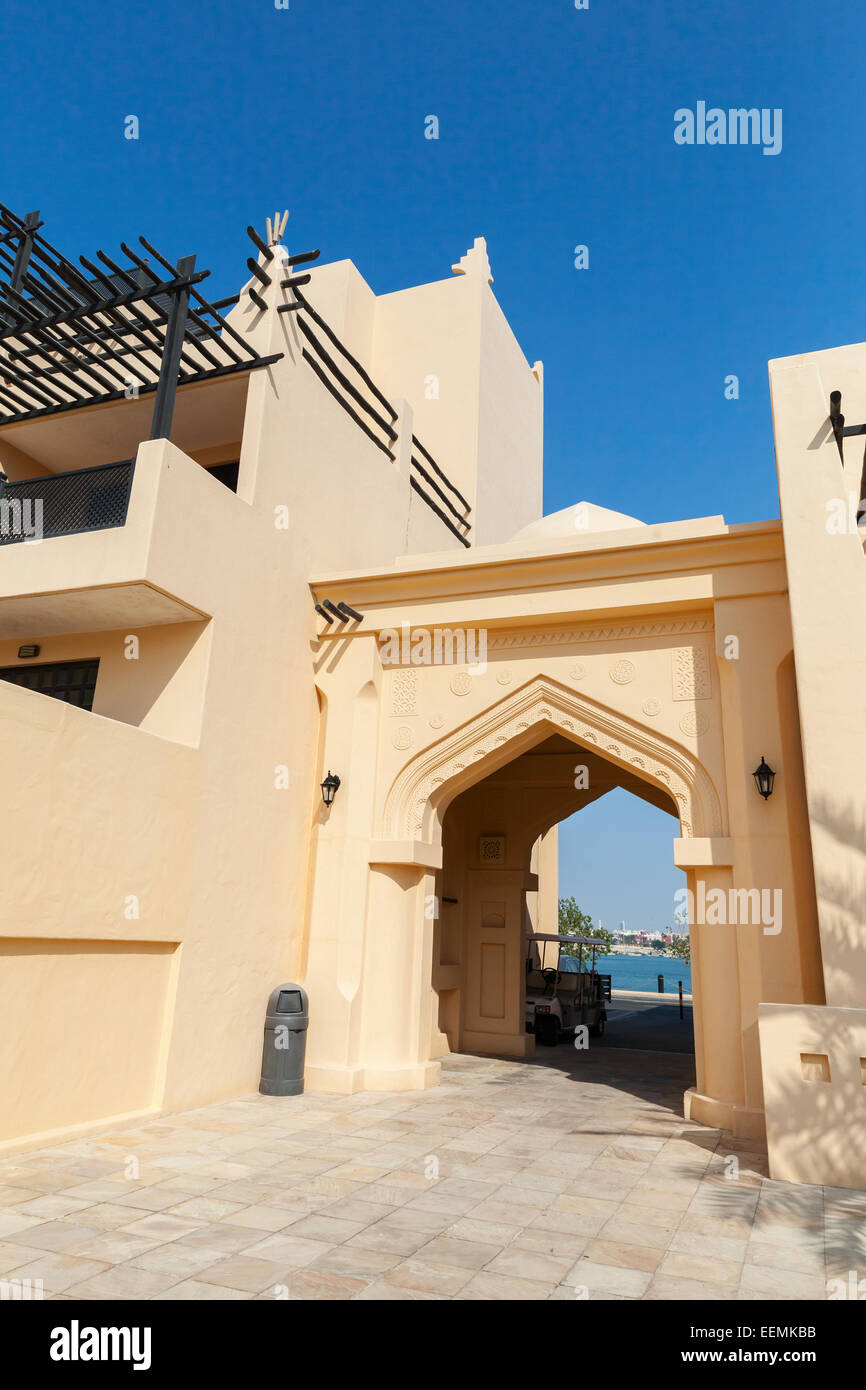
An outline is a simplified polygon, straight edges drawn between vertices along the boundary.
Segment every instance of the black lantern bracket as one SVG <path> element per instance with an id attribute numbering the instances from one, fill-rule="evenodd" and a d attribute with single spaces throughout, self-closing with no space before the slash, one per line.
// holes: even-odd
<path id="1" fill-rule="evenodd" d="M 333 803 L 337 791 L 341 784 L 341 780 L 338 775 L 331 773 L 329 769 L 326 777 L 320 785 L 322 794 L 323 802 L 326 807 L 330 807 Z"/>
<path id="2" fill-rule="evenodd" d="M 842 392 L 837 389 L 830 392 L 830 407 L 829 418 L 831 427 L 838 449 L 840 460 L 844 469 L 844 439 L 859 436 L 866 436 L 866 423 L 846 426 L 845 417 L 842 411 Z M 858 524 L 866 515 L 866 448 L 864 453 L 857 509 L 857 518 Z"/>
<path id="3" fill-rule="evenodd" d="M 761 762 L 753 774 L 760 795 L 767 800 L 772 793 L 776 774 L 774 770 L 768 765 L 762 755 Z"/>

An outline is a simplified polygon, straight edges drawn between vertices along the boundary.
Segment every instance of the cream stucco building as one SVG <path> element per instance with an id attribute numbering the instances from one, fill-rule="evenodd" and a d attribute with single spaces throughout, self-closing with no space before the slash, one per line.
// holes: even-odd
<path id="1" fill-rule="evenodd" d="M 834 349 L 770 364 L 781 519 L 731 526 L 719 515 L 648 525 L 589 501 L 542 518 L 542 366 L 528 364 L 494 297 L 484 241 L 477 240 L 447 279 L 377 297 L 352 263 L 288 257 L 277 222 L 255 241 L 246 284 L 232 301 L 206 302 L 192 257 L 174 265 L 149 246 L 75 267 L 42 238 L 39 221 L 2 210 L 0 348 L 0 744 L 6 794 L 2 920 L 3 1148 L 13 1149 L 248 1092 L 258 1085 L 265 1002 L 276 983 L 296 978 L 310 994 L 306 1087 L 343 1092 L 435 1086 L 448 1049 L 525 1056 L 535 1041 L 524 1029 L 524 933 L 556 922 L 556 823 L 617 785 L 671 812 L 672 852 L 691 889 L 697 1082 L 683 1097 L 686 1115 L 744 1136 L 767 1136 L 775 1178 L 866 1187 L 866 561 L 856 523 L 862 456 L 851 426 L 866 420 L 866 345 Z M 772 796 L 760 797 L 751 774 L 763 757 L 776 773 Z M 850 431 L 830 421 L 832 391 L 841 390 Z M 319 789 L 329 771 L 341 780 L 330 808 Z"/>

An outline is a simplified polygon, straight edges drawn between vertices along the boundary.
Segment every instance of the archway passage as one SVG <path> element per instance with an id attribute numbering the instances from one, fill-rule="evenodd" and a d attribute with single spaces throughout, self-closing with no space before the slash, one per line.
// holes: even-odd
<path id="1" fill-rule="evenodd" d="M 433 942 L 433 984 L 438 996 L 438 1029 L 450 1050 L 522 1057 L 533 1054 L 536 1043 L 526 997 L 532 1001 L 540 968 L 557 963 L 535 939 L 538 933 L 555 934 L 558 930 L 556 855 L 546 853 L 552 827 L 619 788 L 669 815 L 672 838 L 677 828 L 678 805 L 669 793 L 561 733 L 553 733 L 457 795 L 442 816 L 443 866 L 439 877 L 439 911 Z M 624 857 L 619 872 L 630 872 Z"/>
<path id="2" fill-rule="evenodd" d="M 541 741 L 548 732 L 557 731 L 674 800 L 683 836 L 713 837 L 724 834 L 724 818 L 718 792 L 702 763 L 681 745 L 637 721 L 543 675 L 533 679 L 409 761 L 392 785 L 384 803 L 383 828 L 386 838 L 438 840 L 444 812 L 457 794 Z"/>
<path id="3" fill-rule="evenodd" d="M 558 867 L 560 931 L 611 938 L 609 952 L 597 958 L 607 1000 L 604 1047 L 656 1053 L 674 1052 L 692 1060 L 694 1052 L 691 971 L 688 950 L 690 939 L 686 917 L 688 879 L 671 854 L 672 814 L 618 786 L 553 828 L 538 845 L 537 857 L 547 879 Z M 538 913 L 550 917 L 556 905 L 542 893 Z"/>

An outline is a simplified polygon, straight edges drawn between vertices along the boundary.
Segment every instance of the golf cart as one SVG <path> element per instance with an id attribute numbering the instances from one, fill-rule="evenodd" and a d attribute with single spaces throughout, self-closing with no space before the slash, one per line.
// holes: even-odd
<path id="1" fill-rule="evenodd" d="M 597 951 L 603 941 L 562 935 L 538 934 L 527 936 L 525 1021 L 527 1032 L 533 1032 L 540 1044 L 553 1047 L 564 1033 L 573 1034 L 577 1027 L 586 1025 L 591 1036 L 603 1036 L 606 1018 L 604 981 L 595 968 Z M 564 947 L 577 948 L 577 954 L 564 953 Z"/>

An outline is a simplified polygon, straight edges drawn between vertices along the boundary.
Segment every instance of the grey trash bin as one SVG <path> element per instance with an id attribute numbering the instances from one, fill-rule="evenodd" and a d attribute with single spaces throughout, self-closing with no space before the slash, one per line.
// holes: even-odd
<path id="1" fill-rule="evenodd" d="M 308 1026 L 308 996 L 298 984 L 290 983 L 277 987 L 270 995 L 265 1023 L 260 1093 L 264 1095 L 282 1096 L 303 1094 L 306 1031 Z"/>

